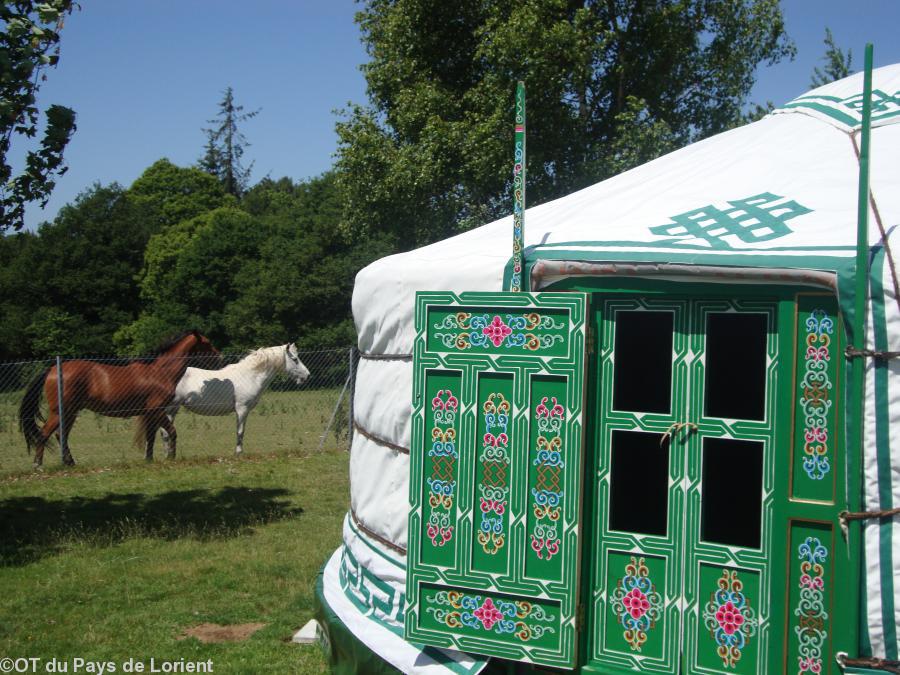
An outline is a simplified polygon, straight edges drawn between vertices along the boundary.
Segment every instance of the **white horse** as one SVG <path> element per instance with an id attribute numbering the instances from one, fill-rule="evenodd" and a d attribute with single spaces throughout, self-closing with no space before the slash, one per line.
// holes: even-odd
<path id="1" fill-rule="evenodd" d="M 287 344 L 253 351 L 237 363 L 226 366 L 219 370 L 205 370 L 189 366 L 176 386 L 174 399 L 165 411 L 171 423 L 181 406 L 199 415 L 216 416 L 235 413 L 237 417 L 237 438 L 235 454 L 240 455 L 243 451 L 242 443 L 246 419 L 249 413 L 257 404 L 265 388 L 278 372 L 284 372 L 298 384 L 302 384 L 310 375 L 309 371 L 299 358 L 295 344 Z M 174 458 L 176 451 L 176 433 L 169 434 L 161 429 L 162 438 L 169 458 Z"/>

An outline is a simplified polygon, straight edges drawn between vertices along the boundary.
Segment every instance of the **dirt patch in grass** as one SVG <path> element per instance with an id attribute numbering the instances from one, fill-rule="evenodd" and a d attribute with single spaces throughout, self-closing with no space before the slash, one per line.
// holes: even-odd
<path id="1" fill-rule="evenodd" d="M 222 625 L 211 623 L 203 623 L 196 626 L 186 629 L 179 639 L 193 637 L 202 642 L 207 643 L 238 642 L 245 640 L 267 625 L 263 623 L 252 623 L 228 625 Z"/>

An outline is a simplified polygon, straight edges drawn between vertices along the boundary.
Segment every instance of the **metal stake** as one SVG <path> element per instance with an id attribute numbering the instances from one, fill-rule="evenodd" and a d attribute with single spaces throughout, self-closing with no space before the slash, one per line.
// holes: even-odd
<path id="1" fill-rule="evenodd" d="M 65 430 L 64 404 L 63 397 L 63 373 L 61 356 L 57 355 L 56 359 L 57 377 L 58 413 L 59 421 L 59 439 L 61 460 L 64 464 L 67 453 L 67 442 Z"/>

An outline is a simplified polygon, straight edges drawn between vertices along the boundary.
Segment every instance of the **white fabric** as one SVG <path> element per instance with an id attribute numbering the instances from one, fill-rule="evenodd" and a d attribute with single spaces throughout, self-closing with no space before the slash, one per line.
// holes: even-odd
<path id="1" fill-rule="evenodd" d="M 361 522 L 377 534 L 405 548 L 407 536 L 409 455 L 388 448 L 356 433 L 353 438 L 350 460 L 351 507 Z"/>
<path id="2" fill-rule="evenodd" d="M 454 664 L 453 669 L 434 660 L 428 653 L 406 642 L 396 632 L 402 625 L 383 616 L 374 619 L 371 611 L 363 613 L 350 599 L 346 593 L 352 593 L 354 589 L 343 590 L 341 579 L 341 571 L 344 549 L 338 549 L 330 558 L 323 571 L 323 593 L 330 608 L 353 634 L 369 648 L 402 672 L 412 675 L 458 675 L 464 673 L 476 675 L 487 662 L 458 651 L 433 649 L 434 654 L 440 653 Z M 349 523 L 349 519 L 345 519 L 344 530 L 345 546 L 359 564 L 395 590 L 391 604 L 402 614 L 402 599 L 405 583 L 405 568 L 397 561 L 391 562 L 389 550 L 355 532 Z M 385 624 L 392 626 L 394 630 L 387 628 Z"/>
<path id="3" fill-rule="evenodd" d="M 356 421 L 362 428 L 391 443 L 408 448 L 410 440 L 410 421 L 412 389 L 412 360 L 368 360 L 364 358 L 359 361 L 354 402 L 354 416 Z"/>

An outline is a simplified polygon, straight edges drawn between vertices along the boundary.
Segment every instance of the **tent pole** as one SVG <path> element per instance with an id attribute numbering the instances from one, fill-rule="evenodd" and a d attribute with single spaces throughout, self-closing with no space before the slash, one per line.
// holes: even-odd
<path id="1" fill-rule="evenodd" d="M 858 215 L 853 332 L 852 339 L 857 350 L 865 350 L 866 309 L 869 284 L 869 255 L 868 232 L 869 196 L 869 155 L 871 115 L 873 44 L 866 44 L 865 55 L 864 86 L 859 167 Z M 848 509 L 853 511 L 861 508 L 862 465 L 864 437 L 865 358 L 855 357 L 851 362 L 850 404 L 848 415 L 850 422 L 847 451 L 847 495 Z M 848 552 L 851 556 L 849 588 L 863 594 L 865 590 L 862 580 L 862 521 L 853 521 L 848 526 Z M 858 654 L 860 622 L 859 617 L 861 595 L 856 603 L 850 603 L 851 619 L 848 623 L 847 647 Z"/>
<path id="2" fill-rule="evenodd" d="M 513 270 L 509 290 L 513 292 L 521 292 L 524 261 L 524 227 L 526 164 L 525 131 L 526 118 L 525 111 L 525 82 L 519 81 L 516 88 L 515 109 L 515 149 L 513 179 L 514 206 L 513 219 L 514 230 L 513 235 Z"/>

